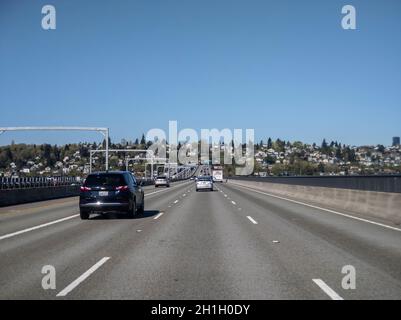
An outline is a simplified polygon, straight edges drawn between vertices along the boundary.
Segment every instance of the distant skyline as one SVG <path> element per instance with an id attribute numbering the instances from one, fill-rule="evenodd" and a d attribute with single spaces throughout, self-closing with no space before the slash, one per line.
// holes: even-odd
<path id="1" fill-rule="evenodd" d="M 391 145 L 393 137 L 401 136 L 401 0 L 305 1 L 229 0 L 80 1 L 76 0 L 24 1 L 2 0 L 0 6 L 0 126 L 48 126 L 57 125 L 110 127 L 112 141 L 134 140 L 154 127 L 168 131 L 168 120 L 177 120 L 179 129 L 192 128 L 199 132 L 203 128 L 254 129 L 256 142 L 270 138 L 320 144 L 323 138 L 351 145 Z M 62 144 L 82 141 L 99 142 L 103 139 L 98 133 L 25 133 L 0 134 L 0 145 L 15 143 L 39 143 Z M 341 29 L 341 7 L 351 3 L 357 11 L 357 30 Z M 41 28 L 42 8 L 47 3 L 56 7 L 57 29 L 46 31 Z"/>

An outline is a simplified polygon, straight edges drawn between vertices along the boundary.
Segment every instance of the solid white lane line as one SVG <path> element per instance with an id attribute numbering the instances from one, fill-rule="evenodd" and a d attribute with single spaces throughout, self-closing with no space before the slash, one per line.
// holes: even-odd
<path id="1" fill-rule="evenodd" d="M 234 205 L 236 205 L 236 202 L 232 201 L 230 202 Z"/>
<path id="2" fill-rule="evenodd" d="M 160 213 L 152 219 L 156 220 L 161 216 L 165 213 L 164 212 L 160 212 Z"/>
<path id="3" fill-rule="evenodd" d="M 254 224 L 258 224 L 258 222 L 254 220 L 251 216 L 247 216 L 248 219 Z"/>
<path id="4" fill-rule="evenodd" d="M 111 258 L 109 257 L 104 257 L 89 269 L 83 274 L 75 280 L 69 285 L 64 289 L 57 294 L 57 297 L 60 297 L 65 296 L 75 288 L 86 279 L 93 273 L 108 260 Z"/>
<path id="5" fill-rule="evenodd" d="M 323 281 L 324 280 L 318 279 L 311 279 L 333 300 L 345 300 L 340 296 Z"/>
<path id="6" fill-rule="evenodd" d="M 328 209 L 298 201 L 271 194 L 264 192 L 259 191 L 252 188 L 236 185 L 239 187 L 258 193 L 283 200 L 309 207 L 316 209 L 322 210 L 328 212 L 338 215 L 342 216 L 356 220 L 361 221 L 375 225 L 376 225 L 390 229 L 401 232 L 401 229 L 387 225 L 373 221 L 367 219 L 361 218 L 347 214 Z"/>
<path id="7" fill-rule="evenodd" d="M 75 218 L 79 216 L 79 214 L 75 214 L 61 219 L 56 220 L 46 223 L 32 227 L 15 232 L 0 236 L 0 240 L 3 240 L 9 238 L 28 232 L 39 229 L 55 224 L 65 221 Z"/>

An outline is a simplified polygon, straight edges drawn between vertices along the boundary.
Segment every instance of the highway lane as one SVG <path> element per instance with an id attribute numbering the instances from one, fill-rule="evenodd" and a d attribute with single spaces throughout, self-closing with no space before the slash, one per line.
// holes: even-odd
<path id="1" fill-rule="evenodd" d="M 76 218 L 0 241 L 0 298 L 13 299 L 23 298 L 34 299 L 314 299 L 401 299 L 401 233 L 378 226 L 369 224 L 268 196 L 229 184 L 215 184 L 220 191 L 208 192 L 195 192 L 194 183 L 185 182 L 156 194 L 146 196 L 146 213 L 136 219 L 94 217 L 86 222 Z M 32 216 L 48 218 L 49 210 L 57 218 L 68 216 L 78 211 L 75 203 L 49 209 L 15 216 L 21 227 L 28 227 Z M 49 264 L 55 266 L 57 273 L 57 289 L 44 291 L 41 287 L 41 267 Z M 340 271 L 345 264 L 356 267 L 356 290 L 344 290 L 340 284 L 344 275 Z M 5 233 L 14 231 L 17 224 L 10 222 Z M 5 224 L 14 217 L 9 212 L 6 218 L 0 217 Z M 152 188 L 147 193 L 161 190 Z"/>
<path id="2" fill-rule="evenodd" d="M 282 260 L 289 273 L 301 277 L 307 276 L 315 278 L 321 278 L 345 299 L 401 299 L 401 232 L 334 214 L 325 211 L 303 206 L 287 201 L 267 196 L 250 190 L 228 184 L 220 187 L 222 193 L 235 200 L 237 205 L 244 216 L 251 216 L 259 223 L 256 232 L 264 243 L 271 243 L 275 248 L 278 259 Z M 344 276 L 340 271 L 344 265 L 353 265 L 356 270 L 357 286 L 356 290 L 344 290 L 341 285 L 341 281 Z M 278 244 L 272 241 L 279 240 Z"/>
<path id="3" fill-rule="evenodd" d="M 40 225 L 60 219 L 64 219 L 79 214 L 78 197 L 71 197 L 73 198 L 68 198 L 52 200 L 6 207 L 0 208 L 0 240 L 3 235 L 11 233 L 18 230 L 23 230 L 30 227 Z M 157 189 L 153 186 L 146 186 L 143 187 L 145 194 L 155 194 L 163 191 L 163 189 Z M 172 187 L 177 186 L 180 182 L 172 184 Z"/>
<path id="4" fill-rule="evenodd" d="M 171 188 L 146 188 L 145 194 L 146 212 L 134 219 L 126 219 L 124 215 L 92 216 L 90 220 L 84 222 L 78 217 L 46 227 L 9 238 L 0 241 L 0 288 L 1 286 L 0 298 L 26 298 L 30 299 L 43 298 L 50 298 L 54 297 L 54 292 L 43 290 L 41 286 L 41 270 L 44 265 L 54 265 L 57 271 L 57 287 L 62 286 L 64 276 L 79 274 L 82 268 L 96 259 L 102 248 L 112 244 L 119 245 L 119 238 L 123 235 L 134 238 L 144 224 L 152 222 L 155 216 L 188 187 L 189 182 L 174 183 Z M 61 209 L 52 208 L 53 218 L 46 222 L 66 216 L 75 215 L 78 211 L 77 202 L 67 205 L 61 204 Z M 43 221 L 42 212 L 37 211 L 33 213 L 29 211 L 21 213 L 32 223 L 32 215 L 39 219 L 29 226 L 34 226 Z M 13 217 L 9 217 L 9 213 L 3 213 L 12 220 L 10 224 L 13 228 L 6 231 L 11 232 L 17 231 Z M 22 229 L 28 227 L 27 223 L 16 217 Z M 48 207 L 44 209 L 43 215 L 49 218 Z M 8 220 L 1 215 L 3 224 Z"/>

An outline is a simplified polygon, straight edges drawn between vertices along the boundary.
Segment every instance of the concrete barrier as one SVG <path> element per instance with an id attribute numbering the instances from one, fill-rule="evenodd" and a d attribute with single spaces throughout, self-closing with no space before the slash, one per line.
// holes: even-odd
<path id="1" fill-rule="evenodd" d="M 79 195 L 79 186 L 59 186 L 57 187 L 46 187 L 40 188 L 22 189 L 0 190 L 0 207 L 13 205 L 32 202 L 49 200 L 53 199 L 76 196 Z"/>
<path id="2" fill-rule="evenodd" d="M 240 180 L 236 179 L 234 180 L 228 180 L 230 184 L 254 188 L 254 189 L 275 195 L 291 199 L 296 200 L 346 213 L 353 213 L 362 217 L 370 217 L 380 219 L 397 225 L 401 224 L 401 193 L 380 192 L 356 190 L 333 188 L 309 186 L 292 185 L 255 181 Z"/>
<path id="3" fill-rule="evenodd" d="M 401 175 L 373 175 L 363 176 L 357 175 L 359 176 L 270 176 L 266 177 L 250 176 L 244 176 L 230 177 L 233 179 L 261 182 L 266 182 L 290 185 L 312 186 L 319 187 L 326 187 L 343 189 L 364 190 L 369 191 L 386 192 L 401 193 Z"/>

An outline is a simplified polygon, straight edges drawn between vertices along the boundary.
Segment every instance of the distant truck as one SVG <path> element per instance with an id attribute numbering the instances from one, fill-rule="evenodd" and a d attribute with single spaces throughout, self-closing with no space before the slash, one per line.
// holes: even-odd
<path id="1" fill-rule="evenodd" d="M 212 173 L 213 181 L 216 182 L 223 182 L 223 167 L 219 165 L 213 165 L 212 168 Z"/>

